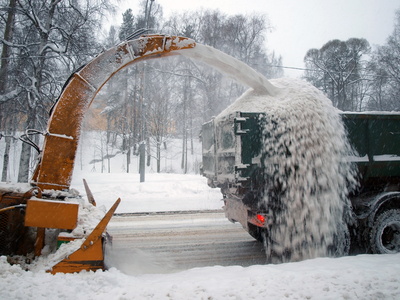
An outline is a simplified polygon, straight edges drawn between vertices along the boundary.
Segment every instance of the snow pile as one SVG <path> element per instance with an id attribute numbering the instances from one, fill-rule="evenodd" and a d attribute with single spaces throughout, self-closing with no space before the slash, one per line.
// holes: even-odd
<path id="1" fill-rule="evenodd" d="M 104 272 L 81 272 L 77 274 L 60 274 L 53 275 L 42 272 L 23 271 L 18 265 L 11 266 L 7 263 L 4 257 L 0 257 L 0 298 L 5 300 L 12 299 L 72 299 L 76 300 L 103 299 L 261 299 L 398 299 L 400 283 L 398 276 L 400 269 L 400 254 L 392 255 L 365 255 L 354 257 L 345 257 L 338 259 L 322 258 L 287 264 L 244 267 L 237 266 L 227 267 L 218 266 L 202 268 L 198 268 L 171 274 L 158 274 L 131 276 L 126 275 L 115 269 Z"/>
<path id="2" fill-rule="evenodd" d="M 104 216 L 107 210 L 104 205 L 94 206 L 86 200 L 79 198 L 66 199 L 67 202 L 78 203 L 79 207 L 77 225 L 72 231 L 69 235 L 65 234 L 63 236 L 68 236 L 76 238 L 83 238 L 88 236 L 98 224 Z"/>
<path id="3" fill-rule="evenodd" d="M 25 193 L 26 192 L 33 188 L 32 187 L 30 184 L 26 183 L 10 183 L 0 182 L 0 189 L 5 192 Z"/>
<path id="4" fill-rule="evenodd" d="M 140 183 L 140 175 L 131 173 L 87 173 L 76 170 L 72 183 L 72 187 L 76 189 L 85 197 L 85 191 L 82 178 L 86 179 L 96 201 L 98 206 L 104 205 L 107 210 L 114 204 L 118 197 L 122 200 L 115 213 L 128 213 L 149 212 L 172 211 L 205 210 L 215 210 L 222 209 L 223 204 L 220 189 L 212 189 L 207 186 L 207 179 L 199 175 L 185 174 L 147 173 L 145 182 Z"/>
<path id="5" fill-rule="evenodd" d="M 253 91 L 249 91 L 217 117 L 221 118 L 236 111 L 265 113 L 263 133 L 263 162 L 266 180 L 263 203 L 270 211 L 272 222 L 267 239 L 267 251 L 290 260 L 296 260 L 329 255 L 329 254 L 342 255 L 348 251 L 349 243 L 346 238 L 347 227 L 344 221 L 350 221 L 351 217 L 349 208 L 350 204 L 346 196 L 349 188 L 357 184 L 350 164 L 345 162 L 345 157 L 351 153 L 344 128 L 337 110 L 331 105 L 331 101 L 313 86 L 300 80 L 287 78 L 270 81 L 281 89 L 277 96 L 259 95 Z"/>
<path id="6" fill-rule="evenodd" d="M 27 264 L 22 261 L 20 262 L 21 268 L 35 272 L 45 271 L 49 270 L 58 263 L 65 259 L 70 255 L 80 248 L 84 240 L 80 239 L 77 239 L 67 243 L 62 244 L 55 252 L 51 252 L 47 253 L 50 245 L 47 245 L 43 248 L 41 256 L 37 257 L 31 262 Z M 47 229 L 46 234 L 50 233 Z"/>

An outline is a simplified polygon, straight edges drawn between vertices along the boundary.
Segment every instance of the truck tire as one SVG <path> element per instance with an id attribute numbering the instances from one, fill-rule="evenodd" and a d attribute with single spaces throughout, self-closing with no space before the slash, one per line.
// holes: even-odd
<path id="1" fill-rule="evenodd" d="M 334 240 L 333 244 L 328 246 L 328 252 L 329 256 L 334 257 L 340 257 L 348 255 L 350 251 L 351 240 L 350 236 L 350 232 L 347 225 L 345 227 L 344 225 L 344 230 L 340 231 L 334 235 L 333 242 Z"/>
<path id="2" fill-rule="evenodd" d="M 379 214 L 376 218 L 372 227 L 370 235 L 370 242 L 372 253 L 377 254 L 390 254 L 400 252 L 400 209 L 389 209 Z"/>
<path id="3" fill-rule="evenodd" d="M 266 229 L 261 228 L 253 224 L 249 223 L 248 224 L 248 232 L 252 237 L 258 241 L 263 243 L 265 238 L 266 238 Z"/>

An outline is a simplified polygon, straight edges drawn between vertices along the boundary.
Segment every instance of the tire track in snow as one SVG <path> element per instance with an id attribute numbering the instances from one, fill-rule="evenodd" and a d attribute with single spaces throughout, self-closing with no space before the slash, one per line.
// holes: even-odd
<path id="1" fill-rule="evenodd" d="M 109 224 L 108 231 L 113 237 L 113 245 L 106 250 L 106 261 L 109 266 L 113 266 L 128 274 L 159 273 L 169 273 L 197 267 L 216 266 L 214 265 L 228 266 L 232 265 L 247 266 L 266 263 L 265 253 L 262 244 L 257 242 L 245 232 L 239 224 L 233 224 L 226 220 L 223 212 L 217 211 L 204 212 L 169 214 L 146 214 L 123 216 L 115 216 Z"/>

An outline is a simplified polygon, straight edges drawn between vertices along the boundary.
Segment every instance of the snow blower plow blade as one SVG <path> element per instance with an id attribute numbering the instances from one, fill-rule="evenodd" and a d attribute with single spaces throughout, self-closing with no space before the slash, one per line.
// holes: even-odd
<path id="1" fill-rule="evenodd" d="M 60 262 L 53 266 L 49 272 L 53 274 L 60 272 L 65 273 L 71 273 L 78 272 L 82 270 L 93 271 L 100 269 L 104 270 L 104 248 L 103 246 L 107 237 L 104 235 L 106 227 L 119 204 L 121 200 L 118 199 L 90 234 L 83 242 L 79 249 L 74 252 Z M 76 239 L 74 238 L 59 236 L 58 242 L 68 242 Z"/>

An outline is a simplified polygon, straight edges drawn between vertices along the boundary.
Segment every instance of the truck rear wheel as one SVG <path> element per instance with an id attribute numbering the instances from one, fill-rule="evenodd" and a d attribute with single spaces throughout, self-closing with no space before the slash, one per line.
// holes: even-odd
<path id="1" fill-rule="evenodd" d="M 370 233 L 370 239 L 371 249 L 373 253 L 378 254 L 387 254 L 400 252 L 400 209 L 389 209 L 379 214 L 376 218 Z"/>
<path id="2" fill-rule="evenodd" d="M 261 228 L 253 224 L 249 223 L 248 224 L 248 233 L 255 239 L 260 242 L 264 242 L 264 241 L 266 238 L 266 229 Z"/>
<path id="3" fill-rule="evenodd" d="M 346 224 L 343 229 L 335 234 L 333 238 L 333 244 L 328 246 L 328 252 L 329 256 L 334 257 L 339 257 L 348 255 L 350 251 L 350 232 Z"/>

